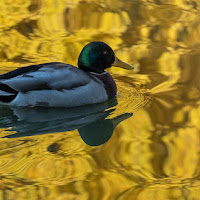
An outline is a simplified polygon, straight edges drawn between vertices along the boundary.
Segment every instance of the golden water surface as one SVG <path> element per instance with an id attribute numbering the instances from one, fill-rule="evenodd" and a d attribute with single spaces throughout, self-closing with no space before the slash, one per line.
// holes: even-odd
<path id="1" fill-rule="evenodd" d="M 4 73 L 19 67 L 46 62 L 58 61 L 76 65 L 78 56 L 83 46 L 89 42 L 98 40 L 103 41 L 110 45 L 120 59 L 136 66 L 134 72 L 114 67 L 108 70 L 115 79 L 118 89 L 118 97 L 111 102 L 90 107 L 70 109 L 45 109 L 0 107 L 0 200 L 32 200 L 46 199 L 51 200 L 77 199 L 84 200 L 88 199 L 95 200 L 180 200 L 184 199 L 193 200 L 200 200 L 200 27 L 200 0 L 195 0 L 61 0 L 0 0 L 0 74 Z"/>

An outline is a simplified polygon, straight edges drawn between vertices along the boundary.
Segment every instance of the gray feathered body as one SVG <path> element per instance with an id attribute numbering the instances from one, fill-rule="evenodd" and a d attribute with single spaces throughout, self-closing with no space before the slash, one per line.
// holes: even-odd
<path id="1" fill-rule="evenodd" d="M 113 79 L 110 74 L 106 72 L 99 74 L 87 72 L 70 65 L 62 63 L 48 63 L 44 64 L 36 65 L 21 68 L 0 76 L 0 101 L 9 104 L 13 106 L 34 106 L 57 107 L 72 107 L 91 104 L 99 103 L 111 98 L 116 94 L 116 85 Z"/>

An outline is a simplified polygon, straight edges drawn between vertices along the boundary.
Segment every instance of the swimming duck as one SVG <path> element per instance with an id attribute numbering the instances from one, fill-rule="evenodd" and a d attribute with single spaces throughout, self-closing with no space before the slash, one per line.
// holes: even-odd
<path id="1" fill-rule="evenodd" d="M 93 104 L 103 102 L 114 97 L 117 92 L 116 84 L 112 76 L 104 70 L 112 66 L 121 67 L 127 69 L 133 69 L 133 66 L 123 62 L 116 57 L 112 49 L 106 44 L 102 42 L 96 41 L 86 45 L 81 52 L 78 59 L 78 68 L 72 65 L 58 62 L 47 63 L 22 67 L 10 72 L 0 75 L 0 100 L 2 103 L 6 103 L 12 106 L 26 106 L 33 107 L 37 106 L 48 107 L 72 107 Z"/>

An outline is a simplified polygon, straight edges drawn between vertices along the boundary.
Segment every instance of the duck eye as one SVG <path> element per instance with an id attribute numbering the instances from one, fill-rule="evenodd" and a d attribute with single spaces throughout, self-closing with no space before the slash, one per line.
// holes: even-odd
<path id="1" fill-rule="evenodd" d="M 108 55 L 108 51 L 104 51 L 103 53 L 104 55 Z"/>

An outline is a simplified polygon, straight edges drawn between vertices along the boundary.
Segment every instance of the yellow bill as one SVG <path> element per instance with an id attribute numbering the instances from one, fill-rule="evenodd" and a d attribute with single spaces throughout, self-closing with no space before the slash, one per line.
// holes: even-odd
<path id="1" fill-rule="evenodd" d="M 115 56 L 115 59 L 113 64 L 111 65 L 113 66 L 122 68 L 132 70 L 130 69 L 134 69 L 134 67 L 133 66 L 126 63 L 122 61 Z"/>

